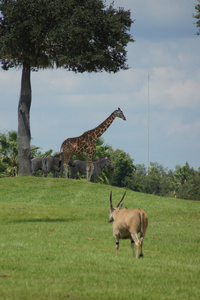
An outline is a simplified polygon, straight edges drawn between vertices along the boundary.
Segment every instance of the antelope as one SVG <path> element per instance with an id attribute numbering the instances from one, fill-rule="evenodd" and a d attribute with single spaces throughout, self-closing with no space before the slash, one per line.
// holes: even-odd
<path id="1" fill-rule="evenodd" d="M 148 224 L 148 219 L 146 213 L 142 209 L 138 208 L 130 210 L 126 208 L 121 209 L 123 200 L 125 196 L 126 192 L 124 194 L 122 198 L 119 202 L 116 207 L 113 207 L 112 202 L 112 190 L 110 196 L 110 206 L 108 222 L 110 223 L 113 222 L 113 236 L 115 240 L 116 244 L 116 254 L 118 257 L 119 243 L 119 239 L 131 239 L 131 246 L 134 257 L 138 258 L 139 246 L 141 245 L 140 257 L 143 257 L 142 249 L 143 241 L 146 231 Z M 134 249 L 134 242 L 136 245 L 136 254 L 135 256 Z M 138 233 L 140 233 L 140 240 L 139 242 Z"/>

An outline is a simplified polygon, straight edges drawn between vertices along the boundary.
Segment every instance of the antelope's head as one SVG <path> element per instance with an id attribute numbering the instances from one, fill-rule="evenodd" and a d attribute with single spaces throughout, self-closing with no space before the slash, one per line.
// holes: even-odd
<path id="1" fill-rule="evenodd" d="M 110 197 L 110 207 L 108 221 L 110 223 L 114 221 L 114 215 L 117 211 L 118 213 L 121 207 L 120 206 L 120 205 L 122 202 L 125 196 L 126 192 L 124 194 L 122 198 L 119 202 L 115 208 L 113 207 L 112 200 L 112 192 L 111 190 Z"/>

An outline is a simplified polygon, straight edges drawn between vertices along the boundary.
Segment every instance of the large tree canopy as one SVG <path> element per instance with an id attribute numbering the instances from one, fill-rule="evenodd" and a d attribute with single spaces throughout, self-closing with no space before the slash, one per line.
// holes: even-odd
<path id="1" fill-rule="evenodd" d="M 196 23 L 197 29 L 198 27 L 199 32 L 197 32 L 197 35 L 200 35 L 200 4 L 199 4 L 198 3 L 195 7 L 197 13 L 195 14 L 197 15 L 193 15 L 195 16 L 193 17 L 197 19 Z M 199 2 L 200 3 L 200 1 L 200 0 L 196 0 Z"/>
<path id="2" fill-rule="evenodd" d="M 75 72 L 98 72 L 100 71 L 113 72 L 128 68 L 126 63 L 127 57 L 126 47 L 129 42 L 134 41 L 129 33 L 130 27 L 133 22 L 130 16 L 130 11 L 125 11 L 123 8 L 115 9 L 113 4 L 106 8 L 105 2 L 100 0 L 2 0 L 0 3 L 0 59 L 3 69 L 7 70 L 12 67 L 22 67 L 22 72 L 21 89 L 18 110 L 18 144 L 19 166 L 19 175 L 30 175 L 30 123 L 29 118 L 31 102 L 31 80 L 30 78 L 31 70 L 43 68 L 60 68 L 62 67 Z"/>
<path id="3" fill-rule="evenodd" d="M 115 72 L 121 69 L 127 69 L 125 45 L 132 40 L 130 35 L 126 31 L 131 27 L 130 11 L 125 11 L 121 8 L 118 10 L 114 9 L 112 5 L 106 9 L 103 1 L 95 0 L 58 0 L 54 1 L 48 0 L 7 0 L 5 1 L 0 1 L 0 8 L 2 15 L 0 19 L 0 58 L 4 69 L 14 66 L 23 65 L 25 62 L 33 67 L 43 68 L 50 67 L 64 67 L 70 70 L 81 72 L 88 71 L 96 71 L 105 70 L 111 72 Z"/>

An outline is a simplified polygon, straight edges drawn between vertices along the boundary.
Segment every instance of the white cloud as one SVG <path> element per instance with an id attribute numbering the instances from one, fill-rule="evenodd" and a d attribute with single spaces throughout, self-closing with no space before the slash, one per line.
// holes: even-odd
<path id="1" fill-rule="evenodd" d="M 153 74 L 150 78 L 150 97 L 151 105 L 156 106 L 162 107 L 166 109 L 171 109 L 179 107 L 180 108 L 200 108 L 200 103 L 199 99 L 200 91 L 200 87 L 198 79 L 194 75 L 191 79 L 187 77 L 187 73 L 184 74 L 180 71 L 171 67 L 167 67 L 163 68 L 157 68 L 153 69 Z"/>
<path id="2" fill-rule="evenodd" d="M 175 117 L 177 118 L 171 118 L 166 129 L 167 135 L 178 141 L 183 140 L 188 140 L 188 142 L 191 142 L 191 140 L 197 139 L 197 141 L 199 141 L 200 135 L 200 120 L 197 120 L 193 122 L 187 123 L 185 123 L 183 119 L 179 116 Z"/>
<path id="3" fill-rule="evenodd" d="M 200 109 L 200 101 L 199 97 L 200 93 L 200 85 L 198 82 L 194 82 L 194 80 L 185 80 L 187 81 L 178 82 L 178 81 L 172 84 L 170 88 L 168 89 L 168 93 L 171 99 L 170 100 L 170 108 L 178 107 L 193 108 L 193 109 L 198 108 Z"/>

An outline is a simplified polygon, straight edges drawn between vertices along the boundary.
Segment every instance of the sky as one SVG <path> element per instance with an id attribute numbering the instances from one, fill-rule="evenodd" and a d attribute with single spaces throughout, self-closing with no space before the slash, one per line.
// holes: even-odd
<path id="1" fill-rule="evenodd" d="M 126 117 L 126 121 L 116 118 L 112 124 L 102 136 L 106 144 L 112 146 L 114 150 L 119 149 L 129 154 L 136 164 L 143 164 L 147 167 L 148 162 L 156 162 L 168 169 L 175 169 L 176 165 L 184 166 L 186 162 L 197 171 L 200 166 L 200 36 L 196 35 L 197 29 L 194 19 L 196 0 L 115 0 L 114 7 L 123 7 L 127 10 L 130 9 L 134 23 L 131 28 L 131 34 L 135 41 L 127 46 L 127 61 L 129 69 L 115 74 L 101 73 L 91 73 L 77 74 L 63 70 L 40 70 L 31 74 L 32 94 L 32 102 L 30 116 L 32 140 L 31 144 L 42 148 L 42 153 L 52 148 L 54 152 L 58 152 L 63 141 L 70 137 L 75 137 L 97 126 L 103 121 L 115 110 L 120 107 Z M 19 98 L 21 78 L 21 70 L 12 70 L 6 71 L 0 70 L 0 134 L 12 130 L 17 130 L 17 109 Z M 107 5 L 111 2 L 107 0 Z"/>

